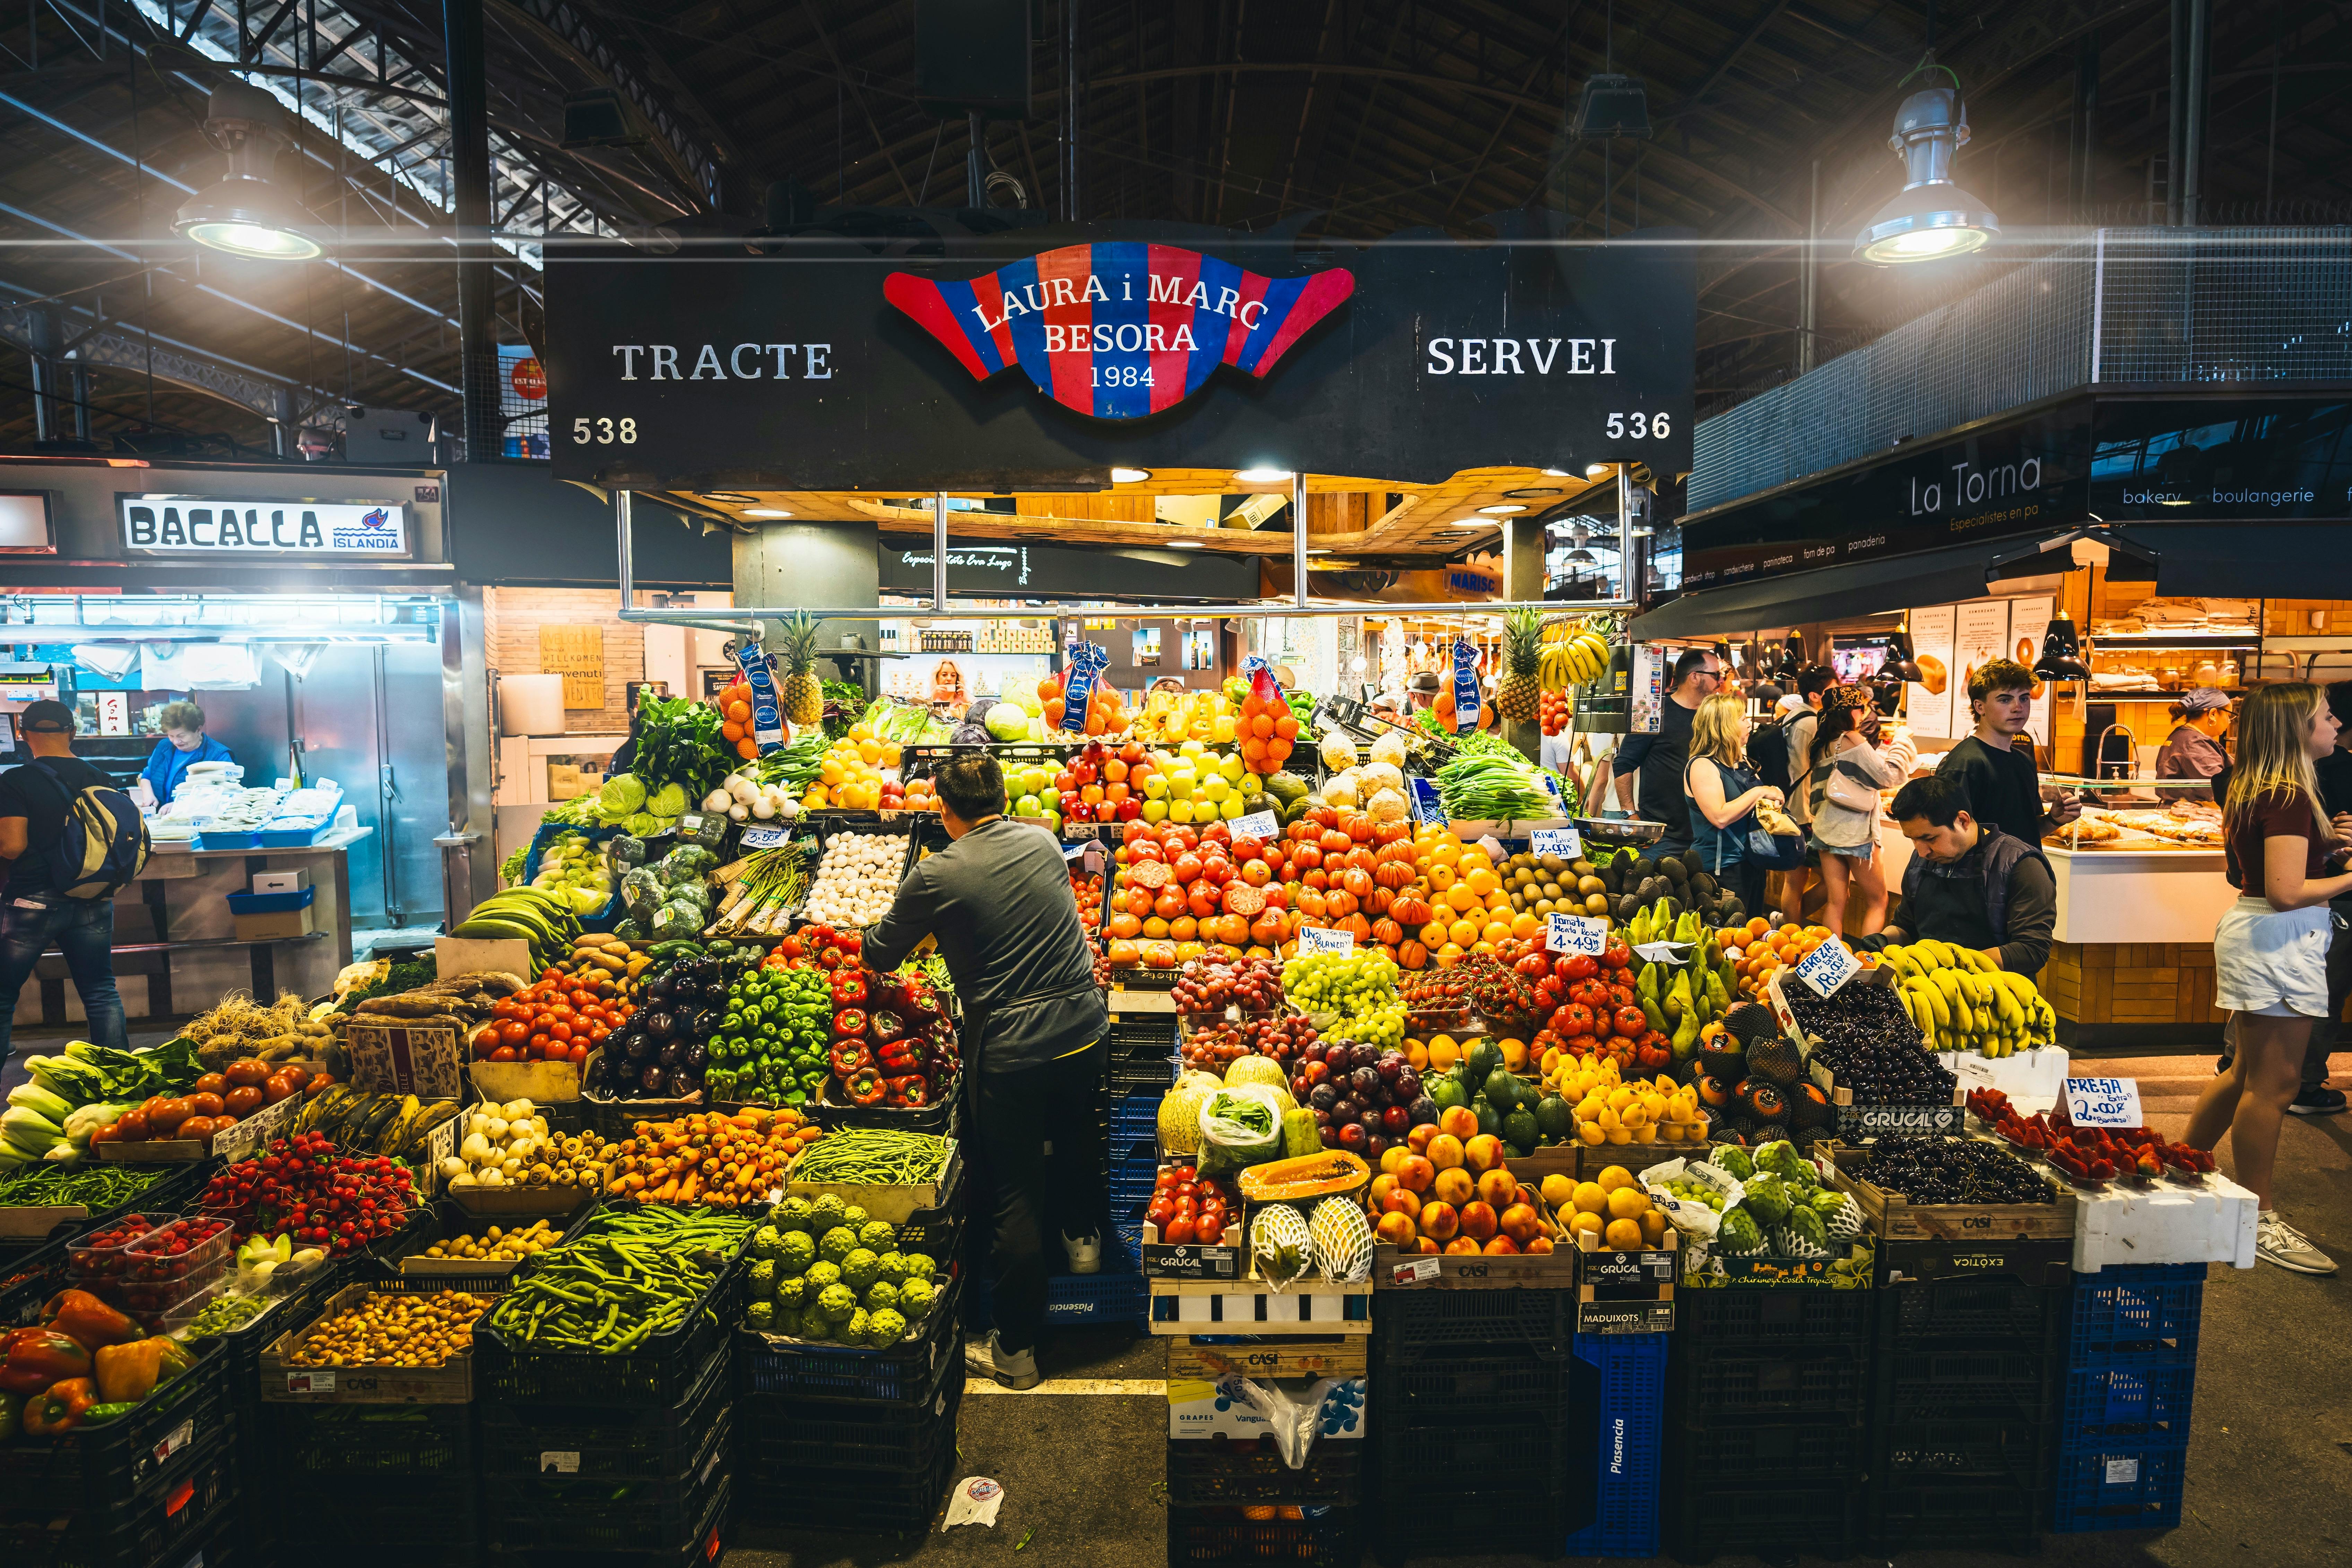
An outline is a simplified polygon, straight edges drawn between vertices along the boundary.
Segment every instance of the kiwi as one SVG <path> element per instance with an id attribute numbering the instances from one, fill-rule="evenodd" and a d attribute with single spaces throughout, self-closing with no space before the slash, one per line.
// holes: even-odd
<path id="1" fill-rule="evenodd" d="M 1577 879 L 1576 887 L 1579 893 L 1588 895 L 1601 892 L 1605 890 L 1600 879 L 1590 875 L 1584 875 Z"/>
<path id="2" fill-rule="evenodd" d="M 1586 859 L 1579 858 L 1570 863 L 1569 869 L 1570 873 L 1580 879 L 1595 876 L 1596 869 L 1593 864 Z"/>

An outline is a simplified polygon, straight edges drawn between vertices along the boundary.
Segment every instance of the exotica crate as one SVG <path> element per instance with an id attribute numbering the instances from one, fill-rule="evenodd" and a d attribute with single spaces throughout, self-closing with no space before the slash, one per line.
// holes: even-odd
<path id="1" fill-rule="evenodd" d="M 1661 1336 L 1579 1336 L 1574 1344 L 1577 1391 L 1591 1393 L 1575 1405 L 1591 1408 L 1591 1521 L 1568 1537 L 1567 1551 L 1571 1556 L 1654 1556 L 1658 1545 L 1663 1390 L 1669 1346 Z M 1575 1496 L 1586 1495 L 1580 1480 Z"/>
<path id="2" fill-rule="evenodd" d="M 2156 1447 L 2108 1447 L 2063 1450 L 2057 1463 L 2051 1513 L 2051 1529 L 2058 1533 L 2172 1528 L 2179 1523 L 2187 1458 L 2185 1446 Z"/>
<path id="3" fill-rule="evenodd" d="M 2202 1298 L 2208 1265 L 2197 1264 L 2108 1268 L 2075 1279 L 2067 1348 L 2069 1366 L 2082 1366 L 2113 1355 L 2174 1352 L 2193 1359 L 2200 1331 Z"/>
<path id="4" fill-rule="evenodd" d="M 1892 1343 L 1942 1342 L 1969 1339 L 2049 1341 L 2068 1315 L 2074 1279 L 2071 1267 L 2072 1242 L 2028 1241 L 1977 1245 L 1886 1243 L 1879 1248 L 1879 1328 Z"/>
<path id="5" fill-rule="evenodd" d="M 1950 1411 L 2026 1411 L 2038 1420 L 2048 1420 L 2057 1377 L 2058 1362 L 2054 1343 L 2013 1341 L 1970 1345 L 1882 1345 L 1874 1367 L 1880 1406 L 1898 1411 L 1923 1407 Z"/>

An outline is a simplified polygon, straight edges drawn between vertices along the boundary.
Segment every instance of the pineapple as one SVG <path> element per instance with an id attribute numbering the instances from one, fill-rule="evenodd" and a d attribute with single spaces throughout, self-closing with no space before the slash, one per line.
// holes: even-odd
<path id="1" fill-rule="evenodd" d="M 1540 652 L 1541 617 L 1534 609 L 1510 611 L 1506 623 L 1506 673 L 1496 688 L 1496 708 L 1500 717 L 1508 721 L 1529 722 L 1538 719 L 1540 701 L 1540 685 L 1538 673 Z"/>
<path id="2" fill-rule="evenodd" d="M 824 710 L 821 685 L 814 673 L 817 625 L 803 613 L 799 613 L 783 624 L 782 661 L 787 673 L 779 689 L 778 702 L 784 717 L 797 728 L 820 723 Z"/>

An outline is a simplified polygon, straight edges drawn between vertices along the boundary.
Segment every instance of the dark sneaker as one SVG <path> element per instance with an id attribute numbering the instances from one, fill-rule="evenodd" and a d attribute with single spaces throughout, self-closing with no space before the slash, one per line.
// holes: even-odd
<path id="1" fill-rule="evenodd" d="M 2303 1116 L 2321 1116 L 2341 1113 L 2347 1110 L 2347 1100 L 2346 1092 L 2321 1085 L 2305 1089 L 2287 1107 L 2289 1113 Z"/>

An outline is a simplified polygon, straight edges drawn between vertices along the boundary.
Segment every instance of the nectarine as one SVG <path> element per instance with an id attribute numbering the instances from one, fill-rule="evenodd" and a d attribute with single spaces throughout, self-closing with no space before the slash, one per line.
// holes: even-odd
<path id="1" fill-rule="evenodd" d="M 1474 1201 L 1462 1206 L 1459 1217 L 1459 1227 L 1462 1234 L 1483 1243 L 1496 1235 L 1497 1216 L 1492 1206 L 1483 1202 Z"/>

